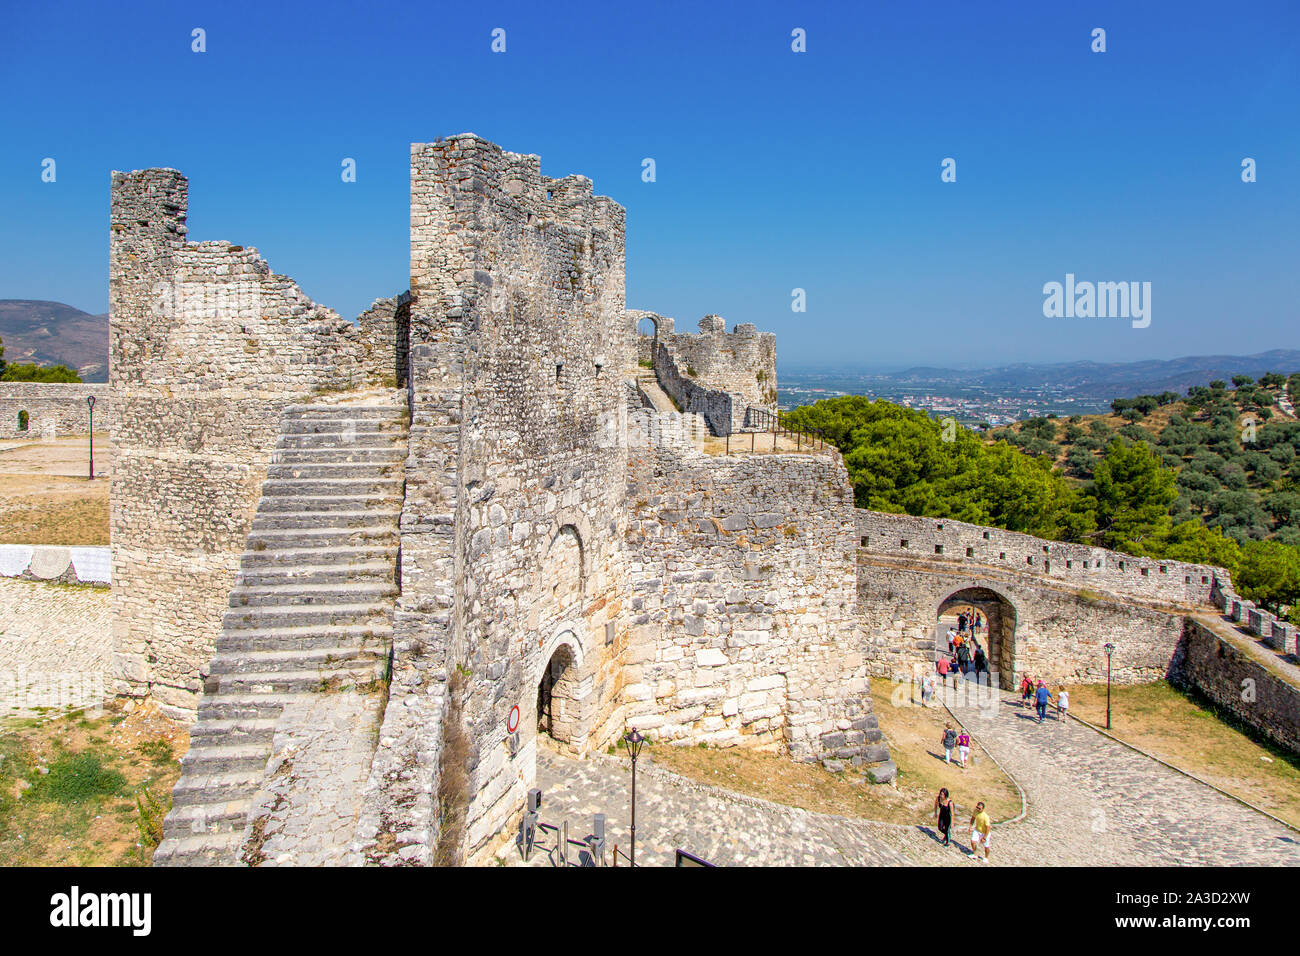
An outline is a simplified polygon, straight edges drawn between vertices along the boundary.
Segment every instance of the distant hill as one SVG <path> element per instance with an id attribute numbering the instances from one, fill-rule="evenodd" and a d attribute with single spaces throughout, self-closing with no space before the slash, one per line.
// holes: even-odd
<path id="1" fill-rule="evenodd" d="M 1119 396 L 1170 390 L 1182 393 L 1192 386 L 1241 374 L 1257 377 L 1270 371 L 1290 371 L 1300 369 L 1300 349 L 1277 349 L 1249 356 L 1191 356 L 1167 360 L 1152 360 L 1118 363 L 1103 363 L 1087 361 L 1056 364 L 1017 364 L 985 369 L 959 370 L 930 367 L 917 367 L 875 377 L 920 385 L 936 385 L 957 382 L 982 385 L 988 388 L 1017 388 L 1052 385 L 1073 391 Z"/>
<path id="2" fill-rule="evenodd" d="M 93 315 L 59 302 L 34 300 L 0 299 L 0 336 L 5 348 L 4 361 L 31 363 L 44 366 L 63 364 L 75 369 L 85 382 L 107 382 L 109 359 L 108 314 Z"/>

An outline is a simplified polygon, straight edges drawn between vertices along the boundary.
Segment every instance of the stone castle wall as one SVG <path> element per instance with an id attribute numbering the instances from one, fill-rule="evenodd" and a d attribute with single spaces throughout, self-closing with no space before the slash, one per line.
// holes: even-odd
<path id="1" fill-rule="evenodd" d="M 641 360 L 653 359 L 661 387 L 685 409 L 702 413 L 718 435 L 764 425 L 749 419 L 747 412 L 750 407 L 776 412 L 777 393 L 775 334 L 759 333 L 752 323 L 737 324 L 729 334 L 721 317 L 712 314 L 700 320 L 698 335 L 674 332 L 674 320 L 651 312 L 629 310 L 628 314 L 633 330 L 646 318 L 654 322 L 654 336 L 638 335 L 636 342 L 636 359 Z"/>
<path id="2" fill-rule="evenodd" d="M 852 491 L 839 454 L 708 456 L 653 441 L 653 427 L 631 429 L 649 439 L 632 445 L 628 482 L 631 628 L 623 673 L 624 715 L 629 724 L 657 739 L 726 746 L 740 743 L 786 749 L 798 759 L 846 758 L 861 763 L 887 759 L 871 710 L 865 659 L 856 641 L 855 532 Z"/>
<path id="3" fill-rule="evenodd" d="M 151 695 L 174 714 L 193 716 L 203 670 L 213 649 L 284 406 L 317 391 L 350 388 L 381 377 L 396 344 L 376 342 L 374 315 L 361 327 L 310 301 L 290 278 L 273 274 L 255 250 L 220 242 L 187 243 L 188 181 L 174 169 L 113 173 L 110 254 L 110 376 L 116 456 L 110 506 L 113 571 L 114 644 L 122 694 Z"/>
<path id="4" fill-rule="evenodd" d="M 1188 617 L 1183 636 L 1175 682 L 1194 689 L 1283 748 L 1300 756 L 1300 687 L 1270 669 L 1203 622 Z"/>
<path id="5" fill-rule="evenodd" d="M 113 419 L 113 405 L 108 384 L 44 383 L 5 382 L 0 384 L 0 438 L 50 439 L 89 434 L 89 417 L 88 397 L 95 396 L 94 418 L 96 431 L 110 430 Z M 26 412 L 26 427 L 22 427 L 22 412 Z"/>

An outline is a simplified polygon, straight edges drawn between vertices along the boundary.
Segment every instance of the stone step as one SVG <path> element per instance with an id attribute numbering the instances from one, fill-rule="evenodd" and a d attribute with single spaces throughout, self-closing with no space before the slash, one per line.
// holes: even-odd
<path id="1" fill-rule="evenodd" d="M 376 449 L 405 449 L 407 443 L 405 432 L 399 429 L 380 431 L 358 431 L 353 428 L 339 431 L 314 431 L 280 435 L 274 447 L 275 451 L 296 449 L 311 450 L 320 450 L 340 448 L 357 449 L 371 448 Z"/>
<path id="2" fill-rule="evenodd" d="M 346 605 L 324 605 L 253 607 L 226 610 L 223 616 L 223 631 L 237 631 L 262 630 L 274 627 L 305 627 L 373 623 L 386 619 L 390 611 L 369 603 Z"/>
<path id="3" fill-rule="evenodd" d="M 304 528 L 266 528 L 250 531 L 246 550 L 255 552 L 265 550 L 291 548 L 333 547 L 342 545 L 365 546 L 388 543 L 396 547 L 398 536 L 396 521 L 355 527 L 329 525 L 323 521 L 320 525 Z M 327 519 L 329 513 L 323 513 Z"/>
<path id="4" fill-rule="evenodd" d="M 400 516 L 400 508 L 390 507 L 356 511 L 346 510 L 305 512 L 283 511 L 257 512 L 249 528 L 253 532 L 268 530 L 311 530 L 325 524 L 332 528 L 378 528 L 386 531 L 395 528 Z"/>
<path id="5" fill-rule="evenodd" d="M 327 692 L 332 689 L 356 688 L 379 679 L 383 676 L 386 660 L 376 659 L 372 661 L 340 662 L 338 669 L 322 670 L 291 670 L 213 675 L 219 682 L 220 692 L 245 695 L 266 694 L 303 694 Z"/>
<path id="6" fill-rule="evenodd" d="M 335 417 L 330 419 L 318 418 L 297 418 L 285 420 L 281 426 L 281 435 L 336 434 L 382 434 L 397 437 L 404 432 L 401 421 L 354 419 Z"/>
<path id="7" fill-rule="evenodd" d="M 182 777 L 189 776 L 197 777 L 246 771 L 259 773 L 264 770 L 269 754 L 269 747 L 257 744 L 229 744 L 213 741 L 207 741 L 192 746 L 181 759 Z"/>
<path id="8" fill-rule="evenodd" d="M 274 717 L 244 717 L 229 719 L 213 719 L 197 723 L 192 729 L 190 736 L 191 746 L 197 745 L 201 742 L 219 741 L 238 744 L 270 746 L 277 721 Z"/>
<path id="9" fill-rule="evenodd" d="M 273 449 L 270 464 L 276 465 L 293 464 L 359 464 L 363 463 L 382 464 L 404 463 L 407 456 L 405 448 L 398 445 L 387 447 L 370 447 L 362 448 L 350 447 Z"/>
<path id="10" fill-rule="evenodd" d="M 311 420 L 344 418 L 362 420 L 373 420 L 405 422 L 409 410 L 403 405 L 339 405 L 316 404 L 298 404 L 286 406 L 284 413 L 286 420 Z"/>
<path id="11" fill-rule="evenodd" d="M 404 470 L 404 465 L 397 462 L 385 464 L 366 462 L 330 462 L 316 463 L 270 464 L 267 469 L 267 479 L 292 479 L 296 480 L 327 479 L 374 479 L 392 476 Z"/>
<path id="12" fill-rule="evenodd" d="M 227 654 L 256 651 L 307 650 L 343 646 L 373 649 L 377 654 L 386 654 L 392 642 L 393 630 L 385 616 L 380 624 L 373 625 L 365 624 L 304 627 L 281 627 L 241 630 L 223 633 L 218 642 L 218 653 Z"/>
<path id="13" fill-rule="evenodd" d="M 197 803 L 175 808 L 168 814 L 164 829 L 165 835 L 181 838 L 191 835 L 230 832 L 241 834 L 245 828 L 254 790 L 245 796 L 214 803 Z"/>
<path id="14" fill-rule="evenodd" d="M 303 548 L 267 544 L 266 548 L 244 552 L 241 563 L 244 574 L 250 571 L 261 572 L 274 568 L 309 567 L 347 567 L 378 562 L 392 563 L 396 559 L 397 549 L 395 545 L 390 542 L 330 547 L 324 550 L 317 545 Z"/>
<path id="15" fill-rule="evenodd" d="M 254 771 L 248 769 L 218 773 L 198 774 L 183 774 L 173 789 L 173 813 L 179 807 L 217 804 L 246 798 L 254 793 L 262 783 L 265 772 L 265 763 Z M 267 746 L 266 753 L 269 760 L 270 750 Z"/>
<path id="16" fill-rule="evenodd" d="M 194 835 L 164 840 L 154 852 L 153 866 L 202 866 L 239 865 L 235 858 L 242 835 L 233 831 L 224 833 Z"/>
<path id="17" fill-rule="evenodd" d="M 349 582 L 334 584 L 308 584 L 300 582 L 289 582 L 284 584 L 259 587 L 238 585 L 232 590 L 227 605 L 232 608 L 255 607 L 324 606 L 375 603 L 396 595 L 398 590 L 395 584 L 382 582 L 375 583 Z"/>
<path id="18" fill-rule="evenodd" d="M 377 495 L 400 498 L 405 478 L 398 476 L 357 475 L 347 478 L 308 478 L 274 477 L 264 481 L 261 491 L 263 498 L 291 496 L 312 497 L 353 497 L 361 495 Z"/>
<path id="19" fill-rule="evenodd" d="M 199 724 L 209 720 L 278 720 L 285 704 L 294 699 L 293 695 L 247 694 L 221 693 L 219 688 L 213 693 L 205 693 L 200 697 L 197 714 Z"/>
<path id="20" fill-rule="evenodd" d="M 346 645 L 311 649 L 298 648 L 275 650 L 233 651 L 216 655 L 210 663 L 210 676 L 219 678 L 222 682 L 229 675 L 285 673 L 295 671 L 314 671 L 319 676 L 328 676 L 337 671 L 354 669 L 359 666 L 371 667 L 377 663 L 386 664 L 387 650 L 381 647 L 369 649 Z"/>
<path id="21" fill-rule="evenodd" d="M 396 560 L 386 560 L 334 565 L 296 564 L 273 567 L 246 568 L 240 571 L 235 586 L 250 589 L 296 585 L 319 586 L 335 584 L 349 584 L 394 583 L 396 579 Z"/>
<path id="22" fill-rule="evenodd" d="M 327 512 L 358 512 L 376 509 L 387 511 L 395 508 L 400 511 L 402 502 L 397 494 L 372 494 L 374 495 L 324 496 L 279 495 L 262 499 L 257 507 L 256 518 L 284 512 L 299 514 Z"/>

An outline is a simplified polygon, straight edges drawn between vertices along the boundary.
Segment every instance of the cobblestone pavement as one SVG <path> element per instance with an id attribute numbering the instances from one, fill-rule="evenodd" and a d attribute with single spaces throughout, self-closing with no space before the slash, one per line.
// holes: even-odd
<path id="1" fill-rule="evenodd" d="M 1300 835 L 1208 788 L 1115 743 L 1076 722 L 1037 724 L 1011 694 L 1003 694 L 999 708 L 957 710 L 959 717 L 1025 789 L 1029 809 L 1023 820 L 996 827 L 990 844 L 993 865 L 1230 865 L 1235 864 L 1300 865 Z M 966 845 L 967 810 L 953 826 L 957 846 L 942 848 L 928 827 L 900 826 L 806 812 L 701 785 L 642 763 L 638 768 L 638 863 L 671 866 L 678 847 L 723 865 L 976 865 Z M 593 754 L 580 762 L 543 747 L 538 753 L 538 785 L 543 791 L 542 822 L 557 825 L 567 818 L 571 840 L 581 841 L 590 831 L 595 812 L 607 814 L 607 844 L 627 850 L 629 762 L 624 758 Z M 529 865 L 554 865 L 556 835 L 546 830 Z M 498 854 L 507 865 L 522 862 L 513 843 Z M 569 863 L 586 859 L 578 846 L 573 846 Z M 973 795 L 957 795 L 964 809 L 979 798 Z"/>
<path id="2" fill-rule="evenodd" d="M 101 701 L 111 688 L 111 627 L 108 589 L 60 586 L 36 582 L 0 579 L 0 716 L 18 716 L 31 713 L 36 707 L 83 706 Z"/>

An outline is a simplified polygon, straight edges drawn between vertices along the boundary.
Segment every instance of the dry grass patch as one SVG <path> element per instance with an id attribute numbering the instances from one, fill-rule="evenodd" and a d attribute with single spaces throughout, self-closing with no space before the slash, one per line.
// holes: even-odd
<path id="1" fill-rule="evenodd" d="M 85 545 L 109 545 L 109 480 L 105 478 L 93 481 L 61 476 L 28 476 L 0 475 L 0 541 L 27 544 Z"/>
<path id="2" fill-rule="evenodd" d="M 159 714 L 151 705 L 138 706 L 128 714 L 120 702 L 112 702 L 99 717 L 85 717 L 82 712 L 46 719 L 7 719 L 0 723 L 0 866 L 63 866 L 148 865 L 152 858 L 161 821 L 170 803 L 171 790 L 180 772 L 179 758 L 189 746 L 186 729 Z"/>
<path id="3" fill-rule="evenodd" d="M 1226 714 L 1219 714 L 1212 704 L 1163 682 L 1112 688 L 1112 732 L 1115 736 L 1280 817 L 1300 828 L 1300 758 L 1259 740 Z M 1105 727 L 1106 691 L 1105 684 L 1070 687 L 1071 712 L 1101 727 Z"/>
<path id="4" fill-rule="evenodd" d="M 977 746 L 971 752 L 979 760 L 963 771 L 956 765 L 944 765 L 940 743 L 946 711 L 911 706 L 895 707 L 890 698 L 895 685 L 885 680 L 873 680 L 874 709 L 900 771 L 896 787 L 865 783 L 861 773 L 851 768 L 836 774 L 818 764 L 799 763 L 782 754 L 738 748 L 719 749 L 658 743 L 646 748 L 652 763 L 689 778 L 739 793 L 815 812 L 841 815 L 897 824 L 933 824 L 933 803 L 940 787 L 947 786 L 958 806 L 958 823 L 964 823 L 976 802 L 983 799 L 994 821 L 1011 818 L 1020 812 L 1020 797 L 1014 785 Z"/>

